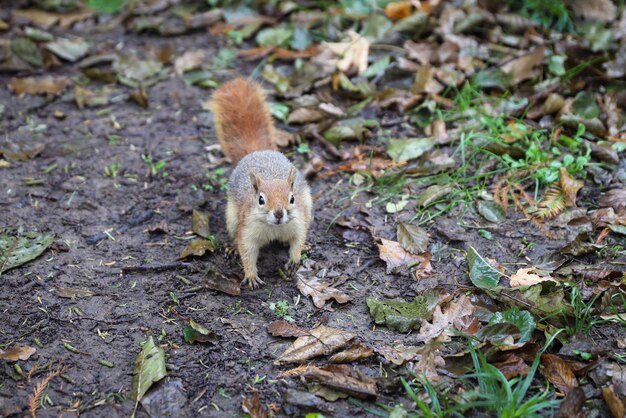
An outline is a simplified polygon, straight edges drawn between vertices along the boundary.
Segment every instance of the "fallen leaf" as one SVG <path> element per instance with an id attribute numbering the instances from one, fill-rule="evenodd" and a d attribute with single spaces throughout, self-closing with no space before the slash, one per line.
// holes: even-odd
<path id="1" fill-rule="evenodd" d="M 255 390 L 251 398 L 244 395 L 242 395 L 242 409 L 245 413 L 249 414 L 250 418 L 267 418 L 268 414 L 267 409 L 261 404 L 259 392 Z"/>
<path id="2" fill-rule="evenodd" d="M 571 7 L 576 14 L 584 19 L 607 23 L 612 21 L 616 18 L 617 9 L 612 0 L 595 0 L 591 1 L 587 0 L 569 0 L 567 4 Z"/>
<path id="3" fill-rule="evenodd" d="M 407 0 L 402 1 L 397 1 L 388 3 L 385 7 L 385 14 L 389 19 L 394 20 L 400 20 L 405 18 L 411 15 L 412 10 L 412 6 L 411 1 Z"/>
<path id="4" fill-rule="evenodd" d="M 175 71 L 177 75 L 181 75 L 187 71 L 197 69 L 203 64 L 205 57 L 205 50 L 194 50 L 192 51 L 187 51 L 182 55 L 175 59 L 174 65 Z"/>
<path id="5" fill-rule="evenodd" d="M 361 399 L 376 398 L 377 394 L 376 383 L 374 379 L 367 377 L 363 374 L 359 374 L 358 377 L 353 376 L 349 368 L 344 365 L 332 365 L 319 368 L 314 366 L 308 366 L 302 376 L 308 381 L 313 381 L 333 389 Z"/>
<path id="6" fill-rule="evenodd" d="M 347 363 L 365 359 L 370 357 L 374 355 L 373 349 L 367 347 L 360 343 L 354 343 L 345 350 L 334 354 L 330 356 L 328 361 L 331 363 Z"/>
<path id="7" fill-rule="evenodd" d="M 54 235 L 50 234 L 42 234 L 32 231 L 16 236 L 11 234 L 7 231 L 0 231 L 0 273 L 19 266 L 40 256 L 47 248 L 51 246 L 54 241 Z"/>
<path id="8" fill-rule="evenodd" d="M 133 382 L 130 395 L 133 400 L 137 401 L 141 399 L 154 382 L 156 382 L 166 376 L 165 353 L 163 349 L 155 345 L 151 335 L 143 346 L 135 361 L 133 372 Z"/>
<path id="9" fill-rule="evenodd" d="M 241 293 L 241 281 L 239 278 L 231 276 L 227 276 L 219 272 L 214 270 L 210 270 L 205 278 L 205 284 L 207 288 L 225 293 L 229 295 L 235 296 L 239 296 Z"/>
<path id="10" fill-rule="evenodd" d="M 215 245 L 214 242 L 206 239 L 195 239 L 190 242 L 181 252 L 179 258 L 183 259 L 193 255 L 194 256 L 203 256 L 207 251 L 212 253 L 215 249 Z"/>
<path id="11" fill-rule="evenodd" d="M 303 274 L 307 272 L 311 273 L 311 269 L 307 268 L 303 266 L 296 272 L 297 286 L 300 291 L 303 295 L 311 297 L 315 306 L 318 308 L 322 308 L 329 300 L 333 299 L 341 304 L 348 302 L 350 298 L 347 294 L 334 287 L 332 287 L 330 283 L 321 282 L 316 276 L 311 274 L 308 278 Z"/>
<path id="12" fill-rule="evenodd" d="M 63 287 L 59 286 L 55 288 L 58 296 L 64 298 L 71 298 L 90 297 L 96 294 L 90 290 L 81 288 Z"/>
<path id="13" fill-rule="evenodd" d="M 616 211 L 622 208 L 626 208 L 626 188 L 621 188 L 619 189 L 612 189 L 600 196 L 599 201 L 599 205 L 602 207 L 611 207 Z"/>
<path id="14" fill-rule="evenodd" d="M 320 121 L 329 117 L 326 113 L 318 109 L 301 107 L 296 109 L 290 113 L 288 119 L 288 123 L 293 124 L 303 124 L 312 123 Z"/>
<path id="15" fill-rule="evenodd" d="M 423 255 L 415 255 L 404 250 L 399 242 L 388 240 L 380 237 L 381 244 L 377 244 L 379 251 L 379 256 L 381 260 L 385 261 L 387 274 L 391 274 L 395 268 L 406 265 L 416 265 L 431 260 Z"/>
<path id="16" fill-rule="evenodd" d="M 278 337 L 300 337 L 304 336 L 309 335 L 309 332 L 301 328 L 294 324 L 288 322 L 284 320 L 272 321 L 268 326 L 268 332 L 272 335 Z"/>
<path id="17" fill-rule="evenodd" d="M 363 74 L 367 68 L 368 64 L 368 60 L 370 43 L 366 38 L 359 35 L 350 29 L 347 33 L 350 38 L 350 41 L 340 42 L 326 42 L 322 43 L 322 48 L 332 51 L 338 57 L 335 64 L 337 69 L 342 72 L 349 75 L 355 73 L 359 75 Z"/>
<path id="18" fill-rule="evenodd" d="M 366 301 L 370 315 L 376 324 L 383 324 L 392 329 L 403 333 L 419 327 L 424 319 L 430 319 L 439 302 L 447 296 L 434 291 L 428 291 L 423 294 L 415 296 L 414 300 L 411 302 L 387 300 L 380 300 L 372 298 L 367 298 Z"/>
<path id="19" fill-rule="evenodd" d="M 111 90 L 110 88 L 106 86 L 101 88 L 94 91 L 88 89 L 78 85 L 74 87 L 74 98 L 78 108 L 82 109 L 86 107 L 90 107 L 103 106 L 109 103 L 109 99 L 108 96 Z"/>
<path id="20" fill-rule="evenodd" d="M 47 49 L 59 57 L 71 62 L 75 62 L 79 59 L 83 57 L 88 53 L 90 46 L 88 42 L 81 38 L 68 39 L 64 38 L 59 38 L 53 42 L 49 42 L 45 45 Z"/>
<path id="21" fill-rule="evenodd" d="M 12 52 L 22 60 L 36 67 L 41 67 L 43 64 L 43 57 L 39 49 L 35 43 L 31 40 L 27 38 L 23 38 L 19 37 L 11 41 L 10 46 Z"/>
<path id="22" fill-rule="evenodd" d="M 545 277 L 540 276 L 529 272 L 535 270 L 534 266 L 529 268 L 521 268 L 514 274 L 510 278 L 510 287 L 528 286 L 536 284 L 545 281 L 552 281 L 556 282 L 557 280 L 549 276 Z"/>
<path id="23" fill-rule="evenodd" d="M 206 342 L 211 342 L 213 343 L 219 341 L 220 337 L 212 331 L 208 329 L 202 325 L 190 319 L 188 325 L 185 326 L 183 330 L 183 336 L 186 342 L 190 344 L 197 342 L 203 343 Z"/>
<path id="24" fill-rule="evenodd" d="M 281 355 L 274 363 L 279 365 L 283 364 L 303 362 L 312 358 L 323 355 L 328 355 L 346 346 L 355 336 L 355 335 L 344 330 L 328 327 L 324 325 L 320 325 L 310 331 L 308 335 L 297 338 Z"/>
<path id="25" fill-rule="evenodd" d="M 392 347 L 385 346 L 376 351 L 383 356 L 387 360 L 396 365 L 401 366 L 410 361 L 419 359 L 420 354 L 425 346 L 415 347 L 417 346 L 407 346 L 400 344 Z"/>
<path id="26" fill-rule="evenodd" d="M 0 359 L 10 362 L 14 362 L 20 360 L 25 361 L 29 359 L 36 351 L 35 347 L 23 346 L 15 346 L 5 351 L 0 349 Z"/>
<path id="27" fill-rule="evenodd" d="M 543 61 L 545 53 L 545 47 L 539 46 L 529 53 L 510 61 L 500 68 L 513 79 L 511 79 L 512 84 L 517 84 L 522 81 L 533 78 L 538 74 L 535 68 Z"/>
<path id="28" fill-rule="evenodd" d="M 8 84 L 9 89 L 19 96 L 23 96 L 25 94 L 35 95 L 40 94 L 47 94 L 58 95 L 64 91 L 70 83 L 70 80 L 66 77 L 61 76 L 57 77 L 51 76 L 45 76 L 41 77 L 11 78 Z"/>
<path id="29" fill-rule="evenodd" d="M 201 212 L 194 209 L 192 213 L 192 232 L 201 237 L 207 239 L 210 237 L 209 222 L 209 214 L 205 212 Z"/>
<path id="30" fill-rule="evenodd" d="M 543 367 L 541 370 L 543 375 L 559 390 L 563 393 L 567 395 L 572 388 L 578 387 L 578 382 L 574 374 L 565 361 L 556 355 L 545 353 L 541 357 L 541 363 Z"/>
<path id="31" fill-rule="evenodd" d="M 585 413 L 583 408 L 586 398 L 584 391 L 580 387 L 572 388 L 560 405 L 558 414 L 558 418 L 585 418 Z"/>
<path id="32" fill-rule="evenodd" d="M 428 344 L 424 348 L 418 356 L 418 362 L 414 365 L 407 368 L 417 375 L 423 376 L 431 382 L 436 382 L 440 380 L 440 376 L 437 372 L 437 368 L 441 368 L 445 367 L 445 361 L 439 353 L 439 350 L 436 344 Z"/>
<path id="33" fill-rule="evenodd" d="M 419 226 L 403 223 L 405 222 L 399 222 L 397 228 L 397 233 L 398 241 L 405 250 L 414 254 L 420 254 L 427 251 L 430 238 L 425 230 Z"/>
<path id="34" fill-rule="evenodd" d="M 530 368 L 525 362 L 522 358 L 515 354 L 507 354 L 504 358 L 498 361 L 491 363 L 496 367 L 503 373 L 508 381 L 514 377 L 523 377 L 528 375 Z"/>
<path id="35" fill-rule="evenodd" d="M 603 397 L 609 408 L 614 418 L 622 418 L 626 416 L 626 400 L 618 395 L 613 384 L 603 387 L 602 390 Z"/>
<path id="36" fill-rule="evenodd" d="M 579 190 L 583 187 L 584 183 L 581 181 L 575 179 L 570 175 L 565 167 L 560 167 L 560 184 L 561 188 L 565 194 L 567 207 L 576 207 L 576 196 Z"/>
<path id="37" fill-rule="evenodd" d="M 9 159 L 19 161 L 27 161 L 32 159 L 39 155 L 45 148 L 45 144 L 19 143 L 19 144 L 8 142 L 10 143 L 4 143 L 0 148 L 0 154 Z"/>
<path id="38" fill-rule="evenodd" d="M 468 296 L 463 295 L 456 301 L 452 301 L 443 307 L 437 304 L 433 313 L 432 323 L 423 320 L 419 332 L 418 340 L 427 344 L 436 339 L 439 341 L 449 341 L 451 336 L 456 335 L 453 330 L 465 331 L 471 324 L 474 318 L 473 316 L 474 308 Z"/>

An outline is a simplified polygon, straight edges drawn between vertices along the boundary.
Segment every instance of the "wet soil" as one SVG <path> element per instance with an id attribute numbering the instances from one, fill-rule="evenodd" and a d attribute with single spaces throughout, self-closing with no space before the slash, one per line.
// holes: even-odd
<path id="1" fill-rule="evenodd" d="M 266 284 L 255 291 L 243 288 L 239 297 L 204 288 L 207 279 L 219 274 L 241 277 L 241 267 L 230 247 L 224 224 L 225 194 L 223 190 L 203 191 L 207 172 L 221 166 L 231 170 L 216 147 L 213 129 L 201 106 L 209 91 L 187 85 L 175 75 L 149 88 L 150 109 L 145 110 L 129 100 L 103 108 L 78 110 L 69 94 L 46 103 L 42 97 L 17 98 L 5 88 L 11 75 L 0 74 L 0 101 L 7 107 L 0 125 L 1 136 L 22 144 L 46 144 L 43 152 L 32 160 L 0 168 L 0 226 L 52 232 L 57 236 L 53 247 L 37 260 L 4 273 L 0 279 L 0 342 L 5 346 L 16 343 L 39 347 L 30 361 L 21 363 L 25 375 L 38 365 L 31 382 L 17 374 L 12 363 L 0 363 L 0 415 L 25 416 L 34 381 L 45 374 L 45 365 L 62 363 L 68 368 L 63 377 L 54 379 L 47 390 L 48 400 L 38 411 L 39 417 L 70 416 L 101 417 L 131 416 L 135 403 L 129 399 L 134 361 L 142 343 L 150 335 L 166 349 L 168 377 L 161 385 L 179 381 L 183 396 L 172 406 L 179 417 L 242 416 L 241 397 L 259 390 L 262 403 L 280 406 L 279 416 L 303 416 L 308 408 L 296 406 L 306 388 L 298 379 L 277 377 L 286 368 L 272 363 L 292 340 L 269 336 L 266 325 L 279 318 L 269 308 L 269 303 L 286 299 L 293 307 L 290 313 L 300 327 L 308 328 L 320 323 L 354 332 L 368 346 L 379 347 L 398 341 L 410 346 L 417 338 L 373 326 L 364 301 L 368 296 L 409 300 L 426 289 L 436 287 L 463 293 L 469 285 L 464 252 L 471 243 L 483 256 L 521 265 L 529 260 L 518 254 L 524 236 L 537 244 L 526 256 L 530 259 L 563 245 L 565 240 L 550 241 L 516 215 L 492 233 L 495 240 L 482 239 L 474 226 L 481 222 L 473 211 L 459 210 L 427 226 L 434 242 L 445 249 L 433 260 L 434 276 L 417 281 L 411 273 L 387 274 L 373 238 L 357 234 L 352 239 L 334 222 L 339 218 L 368 219 L 374 236 L 394 239 L 397 221 L 411 218 L 411 207 L 397 215 L 386 215 L 383 204 L 362 210 L 373 196 L 363 193 L 352 198 L 353 189 L 344 174 L 310 179 L 315 201 L 315 217 L 308 238 L 310 260 L 334 273 L 352 301 L 316 309 L 308 298 L 301 297 L 292 279 L 286 280 L 277 273 L 287 259 L 287 250 L 278 244 L 263 251 L 258 269 Z M 190 49 L 218 47 L 216 41 L 203 32 L 168 39 L 111 32 L 92 36 L 100 48 L 143 48 L 169 42 L 177 55 Z M 210 230 L 221 244 L 214 253 L 179 264 L 178 256 L 190 237 L 192 208 L 210 213 Z M 351 366 L 372 377 L 389 376 L 390 383 L 377 401 L 389 404 L 408 401 L 397 383 L 395 370 L 377 357 Z M 221 336 L 218 343 L 189 345 L 183 341 L 184 318 L 192 318 Z M 339 417 L 371 415 L 347 399 L 331 403 L 320 400 L 308 409 Z M 141 154 L 166 161 L 167 177 L 149 175 Z M 93 296 L 73 298 L 61 297 L 64 287 L 90 290 Z M 79 71 L 70 64 L 55 70 L 58 75 L 75 75 Z M 290 149 L 284 151 L 302 168 L 307 159 Z M 120 165 L 118 177 L 105 177 L 105 166 Z M 150 232 L 151 227 L 165 221 L 168 232 Z M 24 178 L 44 179 L 42 185 L 26 186 Z M 311 149 L 332 161 L 315 143 Z M 55 163 L 58 168 L 45 175 L 44 170 Z M 138 270 L 122 272 L 123 267 L 141 266 Z M 251 68 L 239 67 L 238 72 L 248 74 Z M 54 111 L 64 113 L 64 119 L 55 118 Z M 140 406 L 136 416 L 148 416 Z M 100 359 L 111 363 L 113 368 L 100 364 Z"/>

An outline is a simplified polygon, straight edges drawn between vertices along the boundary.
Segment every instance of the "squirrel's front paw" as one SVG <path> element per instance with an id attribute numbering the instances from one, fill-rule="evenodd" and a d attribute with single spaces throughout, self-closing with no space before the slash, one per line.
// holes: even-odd
<path id="1" fill-rule="evenodd" d="M 285 264 L 285 270 L 287 275 L 289 276 L 293 276 L 300 266 L 300 260 L 296 261 L 290 260 Z"/>
<path id="2" fill-rule="evenodd" d="M 257 276 L 252 276 L 250 277 L 245 277 L 242 283 L 244 284 L 248 283 L 249 288 L 254 289 L 265 283 Z"/>

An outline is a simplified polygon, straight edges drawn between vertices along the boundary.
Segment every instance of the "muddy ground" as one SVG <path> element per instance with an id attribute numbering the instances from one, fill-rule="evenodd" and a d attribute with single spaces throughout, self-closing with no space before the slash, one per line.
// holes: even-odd
<path id="1" fill-rule="evenodd" d="M 211 92 L 187 85 L 174 75 L 149 88 L 149 111 L 128 100 L 103 108 L 79 110 L 69 94 L 47 102 L 41 97 L 18 98 L 5 88 L 11 74 L 0 74 L 0 100 L 7 108 L 0 122 L 1 137 L 16 143 L 45 144 L 43 152 L 32 160 L 0 168 L 0 226 L 53 232 L 56 237 L 54 247 L 35 261 L 4 273 L 0 279 L 0 340 L 4 346 L 17 343 L 40 347 L 25 367 L 63 364 L 68 368 L 63 377 L 52 382 L 47 392 L 50 400 L 38 410 L 39 417 L 68 416 L 101 417 L 131 416 L 135 403 L 129 399 L 133 365 L 141 344 L 150 335 L 166 348 L 168 376 L 161 384 L 179 381 L 183 393 L 172 402 L 176 417 L 241 416 L 241 396 L 259 391 L 262 403 L 280 406 L 279 415 L 303 416 L 307 409 L 339 417 L 371 415 L 347 399 L 331 403 L 319 399 L 310 408 L 296 406 L 306 388 L 298 378 L 277 378 L 287 368 L 272 363 L 292 340 L 269 336 L 266 325 L 278 319 L 268 304 L 282 299 L 298 305 L 289 313 L 303 329 L 322 323 L 356 333 L 368 346 L 379 347 L 398 341 L 411 346 L 416 337 L 373 326 L 365 301 L 368 296 L 409 300 L 426 289 L 437 287 L 452 293 L 468 291 L 469 283 L 464 252 L 471 243 L 482 255 L 521 266 L 549 250 L 560 248 L 568 239 L 550 240 L 514 213 L 493 233 L 494 241 L 481 238 L 475 226 L 482 223 L 473 212 L 462 208 L 426 226 L 435 244 L 445 246 L 433 262 L 434 276 L 417 281 L 412 274 L 386 274 L 374 240 L 367 234 L 348 234 L 334 223 L 337 218 L 369 219 L 375 236 L 394 239 L 397 220 L 408 220 L 413 212 L 410 207 L 398 215 L 387 215 L 382 204 L 363 210 L 371 196 L 364 192 L 353 197 L 346 173 L 310 179 L 315 201 L 315 218 L 308 237 L 308 256 L 320 268 L 328 269 L 351 299 L 346 305 L 331 304 L 316 310 L 310 299 L 300 296 L 293 280 L 286 280 L 277 273 L 288 257 L 283 246 L 270 247 L 261 254 L 260 273 L 266 284 L 257 290 L 242 289 L 241 296 L 232 296 L 202 287 L 209 276 L 219 274 L 242 277 L 239 261 L 230 250 L 224 222 L 225 194 L 222 190 L 204 191 L 205 173 L 218 167 L 232 168 L 221 157 L 210 121 L 201 104 Z M 204 32 L 170 38 L 112 32 L 92 36 L 99 48 L 143 48 L 169 42 L 176 53 L 218 43 Z M 33 384 L 17 374 L 11 363 L 0 363 L 0 415 L 25 416 Z M 220 244 L 216 252 L 179 264 L 178 256 L 190 236 L 192 208 L 210 213 L 210 229 Z M 388 363 L 377 356 L 352 366 L 384 383 L 379 402 L 390 404 L 408 401 Z M 191 317 L 222 337 L 217 343 L 189 345 L 183 339 L 184 319 Z M 602 348 L 611 349 L 617 335 L 623 336 L 623 329 L 608 327 L 595 331 L 594 339 Z M 149 176 L 141 154 L 165 160 L 168 176 Z M 62 288 L 77 288 L 94 292 L 90 297 L 69 298 L 59 295 Z M 284 151 L 303 169 L 307 159 L 290 148 Z M 106 177 L 103 170 L 116 162 L 122 170 L 117 177 Z M 519 257 L 522 237 L 538 245 Z M 52 74 L 74 75 L 78 70 L 67 64 Z M 311 142 L 312 150 L 330 162 L 334 161 L 319 145 Z M 250 74 L 253 64 L 239 67 L 233 74 Z M 24 178 L 44 179 L 43 183 L 27 187 Z M 168 232 L 148 231 L 165 220 Z M 58 167 L 47 175 L 44 170 L 55 163 Z M 140 406 L 136 416 L 148 416 Z M 102 365 L 99 360 L 110 362 L 113 367 Z M 140 266 L 124 273 L 123 268 Z"/>

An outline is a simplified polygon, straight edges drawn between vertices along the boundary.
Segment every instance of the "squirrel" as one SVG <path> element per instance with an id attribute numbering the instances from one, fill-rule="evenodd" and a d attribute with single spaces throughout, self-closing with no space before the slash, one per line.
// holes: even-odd
<path id="1" fill-rule="evenodd" d="M 225 155 L 236 165 L 227 183 L 227 198 L 226 221 L 228 232 L 239 254 L 244 271 L 244 282 L 254 289 L 264 283 L 259 277 L 257 271 L 257 261 L 260 248 L 274 240 L 289 244 L 289 260 L 286 267 L 290 272 L 299 265 L 309 226 L 312 219 L 312 199 L 310 189 L 304 177 L 283 153 L 276 151 L 275 129 L 264 92 L 258 84 L 243 78 L 237 78 L 223 84 L 213 93 L 210 105 L 217 137 Z"/>

